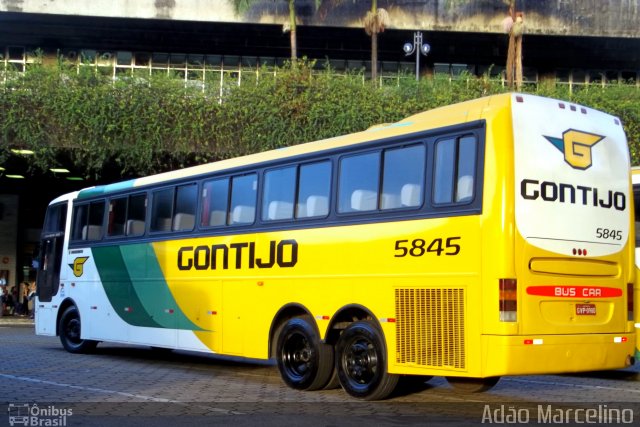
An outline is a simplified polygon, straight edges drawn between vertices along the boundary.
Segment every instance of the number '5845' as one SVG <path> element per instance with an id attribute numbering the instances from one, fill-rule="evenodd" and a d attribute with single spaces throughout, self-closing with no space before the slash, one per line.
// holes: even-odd
<path id="1" fill-rule="evenodd" d="M 461 247 L 457 242 L 462 238 L 460 237 L 450 237 L 443 240 L 442 238 L 437 238 L 428 243 L 425 239 L 403 240 L 399 240 L 395 241 L 395 257 L 404 257 L 408 256 L 419 257 L 431 252 L 439 256 L 444 255 L 451 256 L 459 254 Z"/>

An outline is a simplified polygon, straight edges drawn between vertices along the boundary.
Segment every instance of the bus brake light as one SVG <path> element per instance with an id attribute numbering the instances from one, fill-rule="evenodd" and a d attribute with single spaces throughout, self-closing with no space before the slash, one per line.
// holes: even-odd
<path id="1" fill-rule="evenodd" d="M 501 322 L 517 322 L 517 280 L 504 278 L 499 280 L 499 317 Z"/>

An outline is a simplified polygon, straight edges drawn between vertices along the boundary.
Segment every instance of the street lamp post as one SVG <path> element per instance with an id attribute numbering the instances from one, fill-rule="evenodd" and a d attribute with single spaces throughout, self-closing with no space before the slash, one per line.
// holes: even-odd
<path id="1" fill-rule="evenodd" d="M 416 81 L 420 80 L 419 79 L 420 59 L 420 54 L 427 56 L 430 50 L 430 46 L 427 42 L 423 44 L 423 39 L 422 32 L 416 31 L 414 34 L 414 38 L 413 43 L 408 42 L 404 44 L 403 49 L 405 53 L 405 56 L 411 56 L 415 51 L 416 57 Z"/>

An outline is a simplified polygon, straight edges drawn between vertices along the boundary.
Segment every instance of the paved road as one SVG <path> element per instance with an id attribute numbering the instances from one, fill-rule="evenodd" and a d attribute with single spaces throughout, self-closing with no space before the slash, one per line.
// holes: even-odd
<path id="1" fill-rule="evenodd" d="M 110 426 L 215 425 L 251 426 L 256 425 L 354 426 L 359 425 L 473 425 L 512 419 L 534 425 L 553 421 L 566 425 L 590 420 L 589 415 L 600 424 L 623 425 L 630 419 L 636 426 L 640 421 L 640 368 L 577 375 L 512 377 L 502 379 L 494 389 L 482 394 L 463 395 L 451 388 L 443 378 L 434 378 L 426 384 L 382 402 L 357 402 L 338 389 L 312 392 L 301 392 L 285 387 L 273 363 L 247 361 L 183 352 L 163 352 L 144 347 L 102 343 L 92 355 L 73 355 L 64 351 L 57 338 L 35 336 L 32 324 L 6 325 L 0 324 L 0 425 L 64 425 L 69 426 L 100 425 Z"/>

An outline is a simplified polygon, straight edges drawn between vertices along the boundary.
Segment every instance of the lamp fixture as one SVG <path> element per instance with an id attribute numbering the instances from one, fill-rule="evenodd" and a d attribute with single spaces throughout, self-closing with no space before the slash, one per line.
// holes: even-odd
<path id="1" fill-rule="evenodd" d="M 34 151 L 26 149 L 11 149 L 11 152 L 15 154 L 22 155 L 33 155 L 34 153 Z"/>
<path id="2" fill-rule="evenodd" d="M 24 179 L 25 177 L 23 175 L 13 174 L 7 174 L 6 177 L 12 179 Z"/>
<path id="3" fill-rule="evenodd" d="M 403 49 L 405 56 L 409 56 L 415 53 L 416 57 L 416 81 L 420 80 L 419 79 L 420 61 L 420 54 L 427 56 L 431 49 L 431 46 L 427 43 L 423 43 L 423 36 L 421 31 L 415 31 L 414 34 L 414 39 L 413 43 L 407 42 L 403 45 Z"/>
<path id="4" fill-rule="evenodd" d="M 54 173 L 57 173 L 66 174 L 71 172 L 68 169 L 64 168 L 50 168 L 49 170 Z"/>

